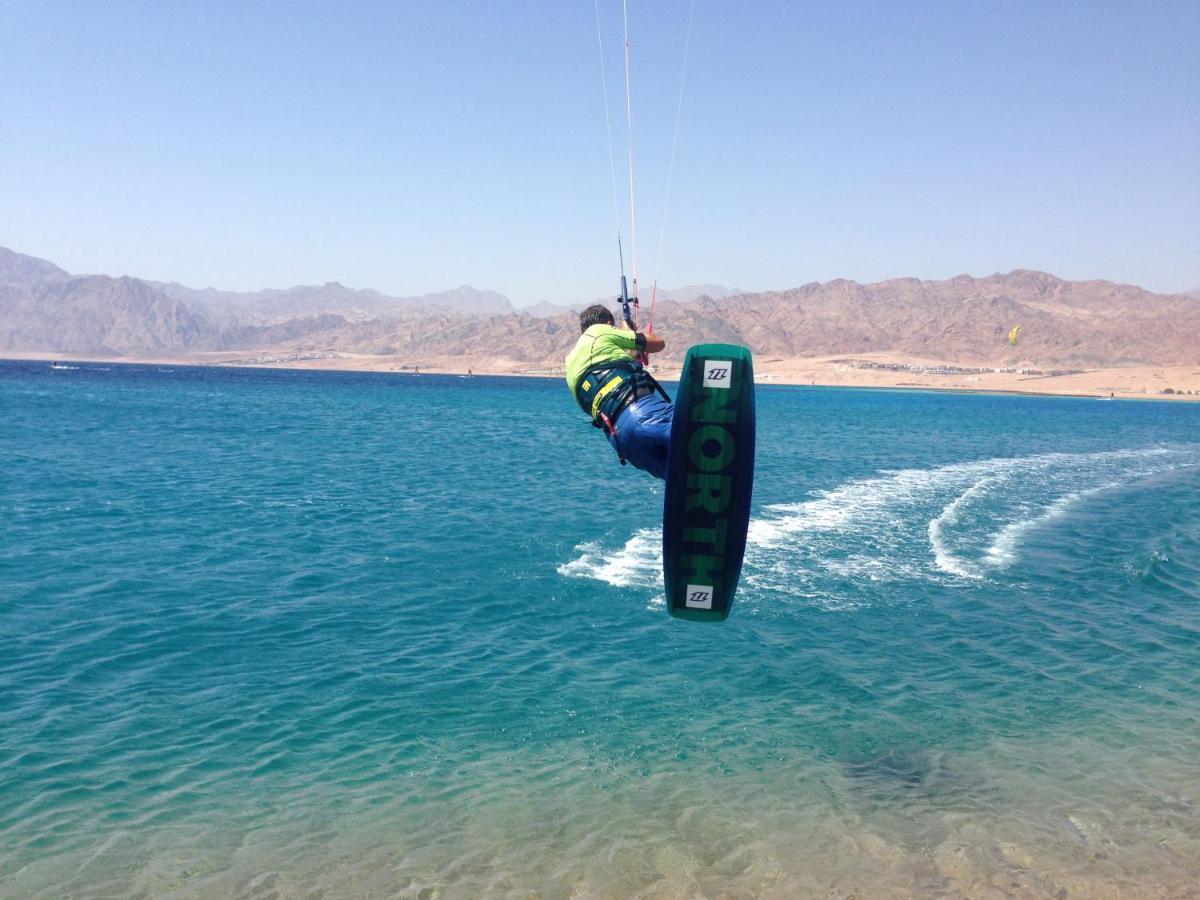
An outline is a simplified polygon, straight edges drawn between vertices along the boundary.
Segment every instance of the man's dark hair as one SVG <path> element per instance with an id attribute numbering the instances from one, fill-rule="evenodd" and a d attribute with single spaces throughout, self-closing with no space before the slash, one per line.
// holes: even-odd
<path id="1" fill-rule="evenodd" d="M 600 324 L 613 325 L 615 320 L 610 310 L 605 306 L 601 304 L 594 304 L 583 310 L 580 315 L 580 322 L 581 332 L 584 332 L 593 325 Z"/>

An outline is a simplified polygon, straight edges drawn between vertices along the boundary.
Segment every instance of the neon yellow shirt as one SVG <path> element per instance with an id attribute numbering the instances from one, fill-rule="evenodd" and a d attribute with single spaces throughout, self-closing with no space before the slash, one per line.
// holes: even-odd
<path id="1" fill-rule="evenodd" d="M 589 327 L 581 336 L 565 361 L 566 382 L 574 397 L 577 385 L 588 367 L 601 362 L 626 360 L 630 359 L 628 351 L 636 348 L 636 336 L 634 332 L 599 323 Z"/>

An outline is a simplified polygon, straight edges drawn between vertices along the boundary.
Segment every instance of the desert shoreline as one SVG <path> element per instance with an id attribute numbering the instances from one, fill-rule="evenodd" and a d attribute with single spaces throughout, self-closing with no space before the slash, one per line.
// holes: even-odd
<path id="1" fill-rule="evenodd" d="M 981 364 L 919 359 L 879 353 L 853 356 L 840 355 L 806 358 L 770 358 L 756 361 L 756 382 L 761 385 L 825 387 L 1115 399 L 1200 401 L 1200 365 L 1111 367 L 1069 371 L 1046 371 L 1032 362 L 1020 369 L 997 370 Z M 90 355 L 31 351 L 0 351 L 0 359 L 22 362 L 194 366 L 358 372 L 563 378 L 562 368 L 497 357 L 438 357 L 416 358 L 328 352 L 278 354 L 265 351 L 204 353 L 181 356 Z M 682 359 L 669 358 L 651 369 L 663 381 L 678 380 Z"/>

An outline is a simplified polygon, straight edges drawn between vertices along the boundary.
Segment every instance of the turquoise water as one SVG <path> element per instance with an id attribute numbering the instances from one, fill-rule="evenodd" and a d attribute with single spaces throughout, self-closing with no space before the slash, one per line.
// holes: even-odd
<path id="1" fill-rule="evenodd" d="M 335 895 L 611 897 L 1189 894 L 1200 877 L 1200 405 L 760 386 L 758 470 L 751 535 L 739 598 L 727 623 L 706 626 L 672 620 L 662 606 L 657 540 L 659 484 L 617 462 L 557 381 L 393 375 L 2 362 L 0 379 L 0 896 L 216 896 Z"/>

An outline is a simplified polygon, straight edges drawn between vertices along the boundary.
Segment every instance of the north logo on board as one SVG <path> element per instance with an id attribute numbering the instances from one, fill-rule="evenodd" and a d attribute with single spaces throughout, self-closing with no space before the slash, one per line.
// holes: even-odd
<path id="1" fill-rule="evenodd" d="M 732 360 L 704 360 L 703 387 L 723 389 L 720 394 L 714 392 L 698 397 L 692 404 L 689 417 L 693 424 L 687 445 L 687 469 L 683 536 L 686 549 L 679 560 L 689 579 L 683 606 L 692 609 L 713 610 L 717 591 L 724 588 L 722 575 L 726 567 L 725 557 L 728 531 L 727 510 L 733 495 L 732 466 L 737 454 L 735 433 L 738 415 L 737 392 L 732 390 Z"/>
<path id="2" fill-rule="evenodd" d="M 730 388 L 732 364 L 730 360 L 706 360 L 704 366 L 703 388 L 717 388 L 726 389 Z"/>
<path id="3" fill-rule="evenodd" d="M 754 432 L 753 377 L 748 350 L 726 344 L 690 348 L 683 372 L 672 430 L 664 513 L 664 576 L 670 614 L 686 619 L 715 621 L 727 617 L 743 559 L 753 467 Z"/>
<path id="4" fill-rule="evenodd" d="M 712 602 L 713 588 L 709 585 L 696 585 L 688 584 L 686 590 L 686 594 L 685 605 L 689 608 L 704 609 L 708 610 L 712 608 Z"/>

